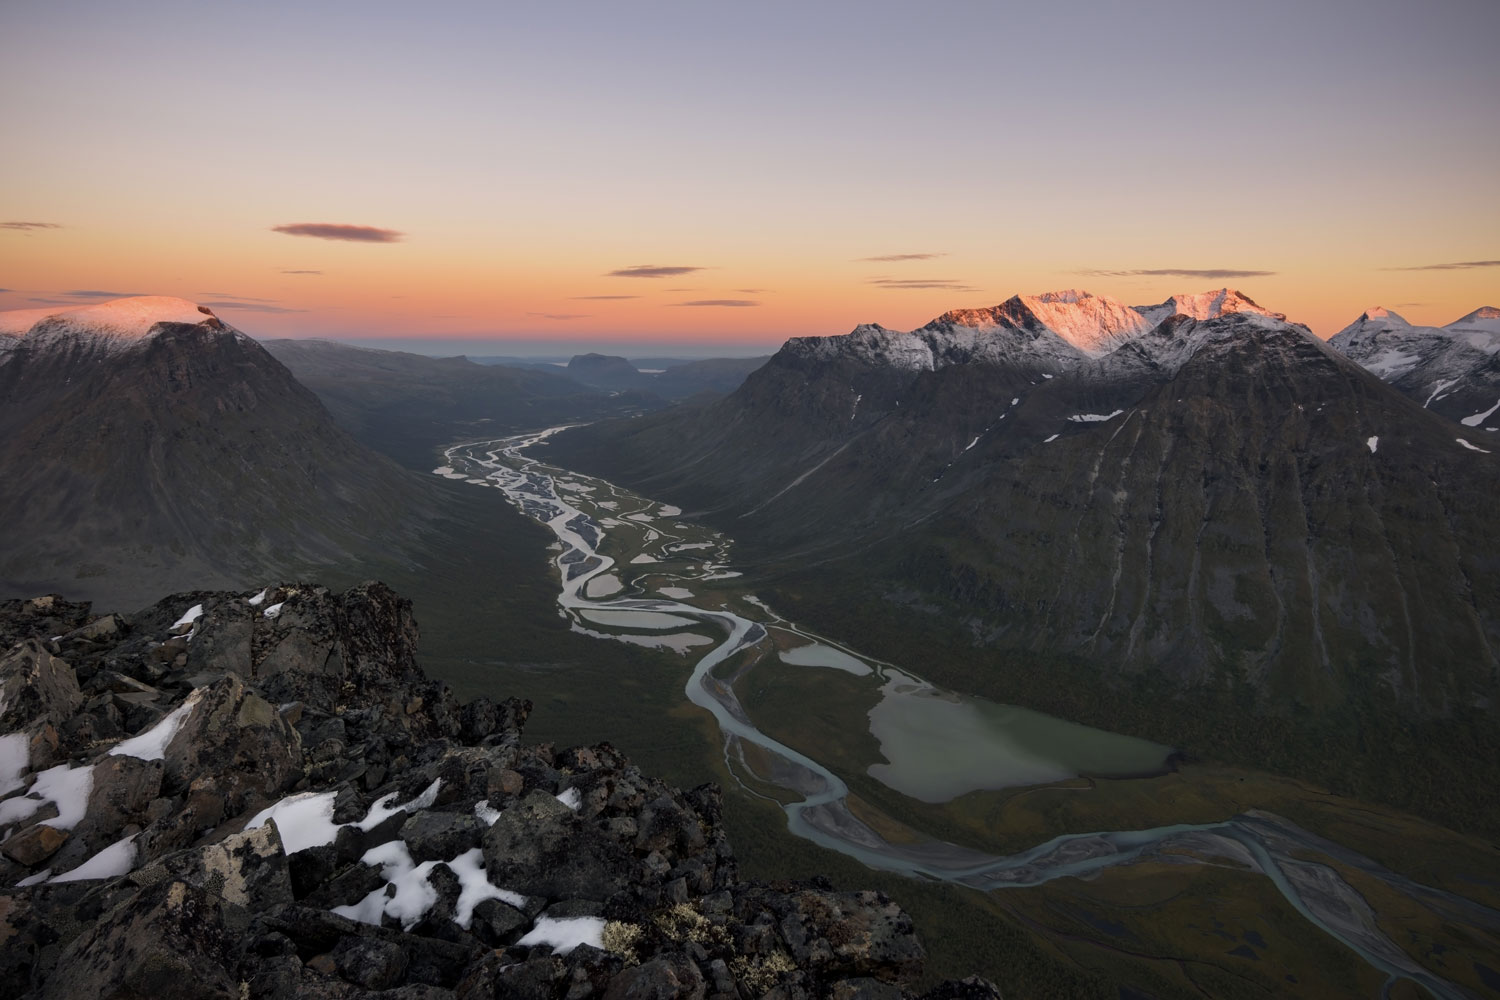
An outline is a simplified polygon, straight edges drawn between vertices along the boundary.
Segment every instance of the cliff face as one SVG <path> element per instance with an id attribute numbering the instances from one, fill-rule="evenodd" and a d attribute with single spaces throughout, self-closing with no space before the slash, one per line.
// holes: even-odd
<path id="1" fill-rule="evenodd" d="M 641 773 L 609 745 L 563 750 L 521 743 L 527 701 L 458 703 L 446 686 L 426 679 L 415 659 L 417 631 L 408 602 L 378 583 L 340 594 L 301 583 L 250 593 L 177 594 L 132 617 L 99 616 L 55 596 L 0 604 L 0 994 L 42 997 L 574 997 L 680 996 L 907 997 L 924 957 L 907 916 L 880 893 L 836 893 L 811 885 L 740 883 L 712 785 L 683 793 Z M 997 996 L 987 983 L 968 981 L 939 988 L 943 997 Z"/>

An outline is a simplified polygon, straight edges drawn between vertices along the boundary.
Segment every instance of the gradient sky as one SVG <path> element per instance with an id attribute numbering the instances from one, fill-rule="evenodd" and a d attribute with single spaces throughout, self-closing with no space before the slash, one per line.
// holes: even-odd
<path id="1" fill-rule="evenodd" d="M 89 293 L 166 293 L 205 302 L 250 334 L 428 341 L 477 353 L 567 353 L 576 346 L 748 354 L 794 335 L 842 333 L 863 320 L 906 330 L 950 308 L 996 304 L 1012 294 L 1078 286 L 1140 304 L 1228 284 L 1328 336 L 1376 303 L 1438 325 L 1500 297 L 1500 1 L 1299 0 L 1295 2 L 594 4 L 77 2 L 7 0 L 0 8 L 0 309 L 92 300 Z M 627 271 L 642 267 L 691 269 L 649 277 Z"/>

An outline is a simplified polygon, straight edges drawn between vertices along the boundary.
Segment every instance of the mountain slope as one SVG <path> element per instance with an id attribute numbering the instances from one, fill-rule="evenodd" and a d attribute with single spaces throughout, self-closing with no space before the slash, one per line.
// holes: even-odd
<path id="1" fill-rule="evenodd" d="M 1500 431 L 1500 309 L 1485 306 L 1444 327 L 1415 327 L 1398 314 L 1382 308 L 1371 309 L 1328 341 L 1331 345 L 1424 407 L 1467 426 Z"/>
<path id="2" fill-rule="evenodd" d="M 319 401 L 255 342 L 188 301 L 138 297 L 40 317 L 0 314 L 9 342 L 0 356 L 0 468 L 7 487 L 0 495 L 0 580 L 7 591 L 43 586 L 126 603 L 143 587 L 217 584 L 273 569 L 308 567 L 344 559 L 353 551 L 399 552 L 412 546 L 436 497 L 430 486 L 361 447 L 336 426 Z"/>

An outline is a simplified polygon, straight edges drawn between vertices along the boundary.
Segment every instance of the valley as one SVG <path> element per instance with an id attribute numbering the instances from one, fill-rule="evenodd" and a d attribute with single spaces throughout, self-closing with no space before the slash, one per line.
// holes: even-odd
<path id="1" fill-rule="evenodd" d="M 879 870 L 904 878 L 947 881 L 961 911 L 1000 907 L 1083 969 L 1102 966 L 1122 981 L 1137 981 L 1172 949 L 1161 935 L 1174 926 L 1175 960 L 1244 976 L 1246 968 L 1295 967 L 1275 988 L 1293 995 L 1329 995 L 1329 982 L 1306 978 L 1308 945 L 1287 916 L 1268 938 L 1263 915 L 1239 928 L 1259 945 L 1219 946 L 1226 925 L 1213 884 L 1258 879 L 1267 887 L 1248 894 L 1321 930 L 1315 951 L 1359 956 L 1358 980 L 1377 992 L 1383 983 L 1419 984 L 1433 997 L 1457 997 L 1484 986 L 1500 927 L 1492 848 L 1390 810 L 1330 795 L 1314 786 L 1244 769 L 1170 760 L 1168 748 L 938 689 L 912 673 L 791 623 L 746 589 L 724 536 L 682 519 L 679 511 L 600 480 L 543 464 L 554 431 L 451 447 L 438 474 L 469 485 L 496 488 L 556 535 L 562 590 L 557 602 L 575 634 L 663 652 L 682 664 L 670 680 L 715 721 L 708 764 L 736 789 L 761 838 L 784 839 L 775 828 Z M 1126 898 L 1165 891 L 1174 901 L 1166 921 L 1154 910 L 1149 930 L 1120 908 L 1117 888 L 1127 885 Z M 1399 946 L 1389 934 L 1392 913 L 1427 912 L 1433 935 L 1425 947 Z M 1118 935 L 1158 939 L 1140 955 L 1121 954 Z M 1107 917 L 1059 919 L 1065 898 Z M 1421 845 L 1420 863 L 1390 845 L 1394 829 L 1408 848 Z M 615 699 L 607 685 L 595 696 Z"/>

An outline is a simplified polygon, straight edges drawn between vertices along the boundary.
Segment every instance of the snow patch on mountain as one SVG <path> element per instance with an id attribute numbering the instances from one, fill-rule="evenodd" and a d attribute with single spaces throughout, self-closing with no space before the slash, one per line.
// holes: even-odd
<path id="1" fill-rule="evenodd" d="M 107 351 L 126 349 L 150 338 L 160 323 L 196 325 L 206 323 L 224 326 L 210 310 L 184 299 L 164 296 L 138 296 L 116 299 L 79 307 L 15 310 L 0 312 L 0 334 L 12 347 L 22 344 L 45 346 L 63 342 L 78 342 Z"/>
<path id="2" fill-rule="evenodd" d="M 1231 313 L 1253 313 L 1281 320 L 1285 320 L 1285 315 L 1265 309 L 1238 291 L 1226 288 L 1195 294 L 1177 294 L 1156 305 L 1134 307 L 1135 311 L 1145 318 L 1152 327 L 1174 315 L 1185 315 L 1197 320 L 1205 320 L 1215 318 Z"/>

